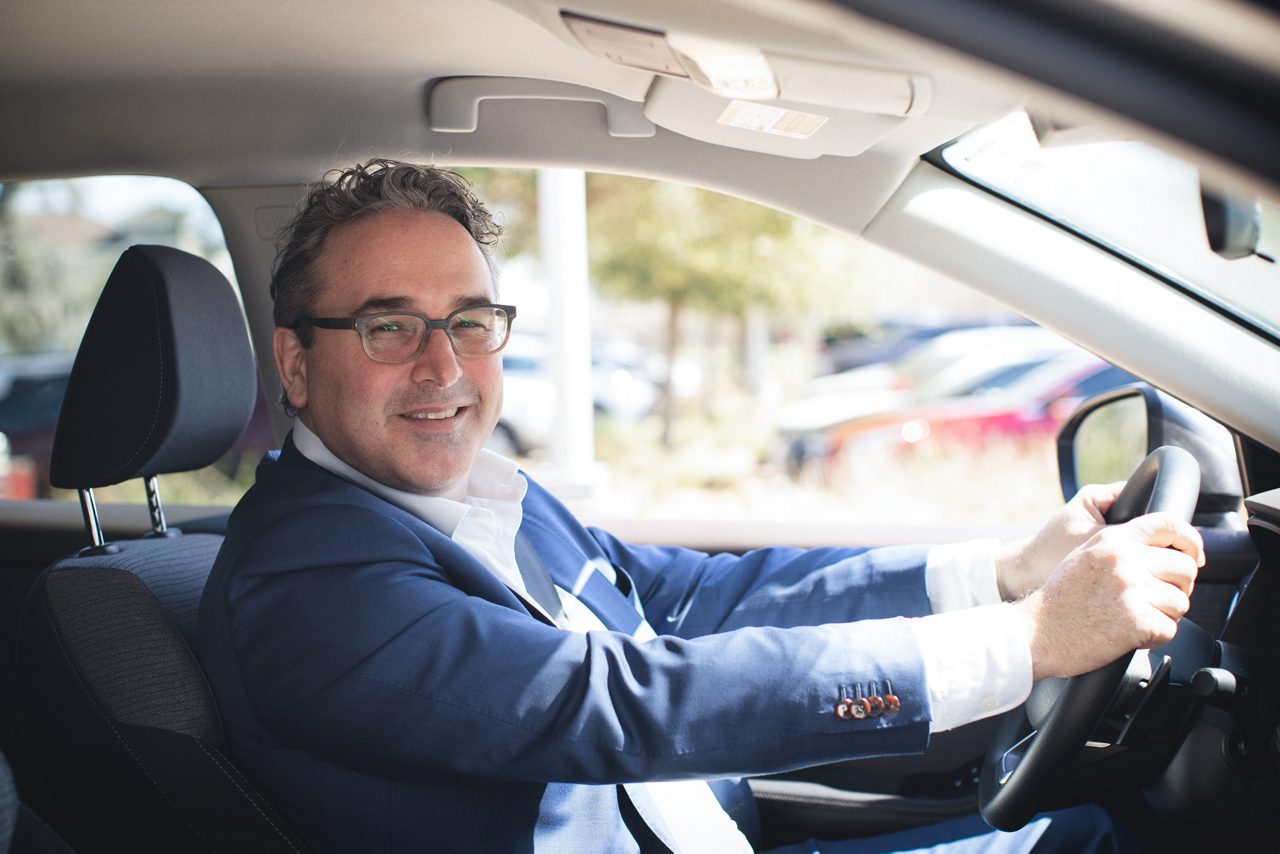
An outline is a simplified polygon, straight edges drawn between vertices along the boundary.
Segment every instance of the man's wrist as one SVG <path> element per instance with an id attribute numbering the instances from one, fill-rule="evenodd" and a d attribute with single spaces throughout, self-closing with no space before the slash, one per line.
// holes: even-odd
<path id="1" fill-rule="evenodd" d="M 1026 632 L 1027 646 L 1030 655 L 1031 675 L 1033 684 L 1048 676 L 1057 675 L 1052 657 L 1053 651 L 1045 632 L 1041 630 L 1042 613 L 1045 605 L 1045 594 L 1040 591 L 1035 591 L 1013 605 L 1013 610 L 1017 613 Z"/>
<path id="2" fill-rule="evenodd" d="M 1038 586 L 1032 578 L 1028 565 L 1031 537 L 1027 537 L 1001 544 L 994 554 L 996 582 L 1001 599 L 1006 602 L 1021 599 Z"/>

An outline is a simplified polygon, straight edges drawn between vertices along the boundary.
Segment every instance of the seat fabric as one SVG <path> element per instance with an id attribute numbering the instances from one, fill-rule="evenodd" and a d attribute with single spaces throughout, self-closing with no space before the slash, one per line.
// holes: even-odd
<path id="1" fill-rule="evenodd" d="M 304 847 L 282 819 L 237 768 L 227 752 L 215 701 L 184 634 L 193 633 L 200 592 L 222 538 L 212 534 L 122 542 L 118 553 L 64 559 L 45 571 L 24 614 L 18 676 L 27 709 L 41 718 L 26 720 L 27 728 L 42 733 L 41 759 L 59 801 L 42 809 L 78 849 L 152 851 L 301 851 Z"/>

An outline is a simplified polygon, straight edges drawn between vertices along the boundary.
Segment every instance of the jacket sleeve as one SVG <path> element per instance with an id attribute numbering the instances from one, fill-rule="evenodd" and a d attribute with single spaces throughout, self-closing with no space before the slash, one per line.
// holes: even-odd
<path id="1" fill-rule="evenodd" d="M 758 774 L 855 757 L 919 751 L 927 744 L 929 709 L 915 637 L 901 619 L 792 627 L 748 626 L 705 637 L 661 637 L 648 643 L 614 632 L 572 633 L 548 626 L 515 609 L 462 592 L 410 525 L 367 508 L 332 506 L 286 517 L 239 548 L 226 591 L 230 633 L 247 699 L 261 723 L 281 740 L 338 763 L 376 774 L 417 778 L 462 774 L 478 778 L 598 783 Z M 834 713 L 840 699 L 883 692 L 889 684 L 902 703 L 898 714 L 851 721 Z"/>
<path id="2" fill-rule="evenodd" d="M 596 553 L 627 574 L 635 586 L 647 619 L 658 634 L 692 638 L 748 626 L 793 627 L 932 614 L 925 581 L 928 546 L 910 546 L 875 548 L 770 548 L 753 550 L 741 555 L 726 553 L 713 555 L 682 547 L 630 545 L 597 528 L 584 528 L 567 508 L 531 479 L 523 527 L 540 531 L 542 547 L 549 553 L 568 552 L 557 544 L 567 539 L 585 554 Z"/>
<path id="3" fill-rule="evenodd" d="M 634 582 L 648 618 L 658 632 L 694 637 L 750 626 L 790 627 L 929 615 L 932 611 L 925 584 L 925 566 L 928 550 L 924 547 L 892 547 L 872 549 L 815 549 L 769 548 L 750 551 L 740 556 L 728 553 L 713 555 L 677 547 L 635 546 L 622 543 L 605 532 L 592 529 L 592 533 L 614 564 L 626 570 Z"/>

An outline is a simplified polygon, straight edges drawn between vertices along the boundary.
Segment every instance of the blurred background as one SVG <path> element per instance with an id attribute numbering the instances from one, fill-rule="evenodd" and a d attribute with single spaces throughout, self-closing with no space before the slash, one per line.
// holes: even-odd
<path id="1" fill-rule="evenodd" d="M 558 308 L 556 268 L 545 259 L 562 223 L 571 232 L 573 219 L 547 207 L 534 170 L 461 169 L 507 228 L 499 250 L 501 299 L 520 308 L 505 356 L 505 406 L 490 447 L 514 457 L 590 519 L 678 520 L 684 523 L 917 526 L 1034 524 L 1061 503 L 1053 447 L 1054 432 L 1079 400 L 1133 378 L 969 289 L 859 241 L 777 211 L 698 188 L 609 175 L 585 175 L 585 311 Z M 75 346 L 119 252 L 135 243 L 170 244 L 207 257 L 235 281 L 217 222 L 197 191 L 165 178 L 108 177 L 0 185 L 0 495 L 13 498 L 61 497 L 47 482 L 48 454 Z M 278 390 L 266 389 L 243 439 L 229 456 L 208 470 L 161 481 L 167 502 L 231 504 L 251 483 L 257 459 L 274 444 L 270 421 Z M 570 335 L 580 338 L 591 362 L 569 374 L 553 368 L 557 343 Z M 590 401 L 586 435 L 564 426 L 567 375 L 577 398 Z M 141 502 L 139 483 L 99 491 L 99 500 Z M 565 455 L 587 457 L 589 466 L 567 467 Z M 576 448 L 556 447 L 564 436 L 575 436 Z"/>

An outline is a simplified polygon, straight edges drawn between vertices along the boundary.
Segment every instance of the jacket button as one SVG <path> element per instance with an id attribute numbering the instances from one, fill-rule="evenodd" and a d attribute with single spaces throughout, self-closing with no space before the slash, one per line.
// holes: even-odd
<path id="1" fill-rule="evenodd" d="M 867 698 L 868 707 L 868 713 L 872 716 L 880 716 L 885 710 L 886 706 L 883 698 L 874 695 Z"/>
<path id="2" fill-rule="evenodd" d="M 902 706 L 899 699 L 896 695 L 888 694 L 883 697 L 885 715 L 891 715 L 896 714 Z"/>

